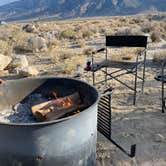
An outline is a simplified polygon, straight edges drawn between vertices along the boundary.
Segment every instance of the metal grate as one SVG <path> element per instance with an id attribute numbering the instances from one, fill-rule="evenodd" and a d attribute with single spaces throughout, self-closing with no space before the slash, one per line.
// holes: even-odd
<path id="1" fill-rule="evenodd" d="M 98 130 L 108 139 L 112 138 L 111 137 L 111 94 L 107 95 L 105 95 L 101 97 L 99 102 L 98 109 Z"/>
<path id="2" fill-rule="evenodd" d="M 106 137 L 106 138 L 123 152 L 129 156 L 130 157 L 135 157 L 136 147 L 136 145 L 131 145 L 130 151 L 129 153 L 121 146 L 113 140 L 111 136 L 112 132 L 112 119 L 111 102 L 111 97 L 113 90 L 113 88 L 110 88 L 108 89 L 102 93 L 98 106 L 98 124 L 97 122 L 98 131 Z"/>

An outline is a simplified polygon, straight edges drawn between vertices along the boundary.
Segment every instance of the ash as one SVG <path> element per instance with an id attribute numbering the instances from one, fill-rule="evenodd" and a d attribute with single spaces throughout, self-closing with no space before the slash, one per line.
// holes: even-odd
<path id="1" fill-rule="evenodd" d="M 35 123 L 37 122 L 33 116 L 31 112 L 31 107 L 34 105 L 48 100 L 48 99 L 44 97 L 40 94 L 34 94 L 27 97 L 26 102 L 23 103 L 19 103 L 14 106 L 13 107 L 13 108 L 2 110 L 0 112 L 0 122 L 3 123 Z"/>

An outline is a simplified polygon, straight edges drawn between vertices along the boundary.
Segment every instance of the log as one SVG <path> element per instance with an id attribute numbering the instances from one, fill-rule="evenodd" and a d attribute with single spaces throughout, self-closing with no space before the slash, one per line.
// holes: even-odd
<path id="1" fill-rule="evenodd" d="M 82 105 L 76 105 L 66 108 L 68 107 L 60 109 L 53 112 L 49 112 L 45 117 L 46 119 L 43 121 L 47 121 L 56 120 L 63 117 L 67 114 L 73 113 L 77 111 L 77 113 L 81 112 L 81 110 L 83 110 L 87 108 L 88 106 L 84 104 L 80 104 Z"/>
<path id="2" fill-rule="evenodd" d="M 78 92 L 76 92 L 72 94 L 71 95 L 60 98 L 59 98 L 52 100 L 47 101 L 36 105 L 32 106 L 31 110 L 33 115 L 35 116 L 37 111 L 38 112 L 39 112 L 44 116 L 50 112 L 54 111 L 55 110 L 59 108 L 57 107 L 63 107 L 64 102 L 69 102 L 70 99 L 70 102 L 74 104 L 77 103 L 77 104 L 81 103 L 81 101 L 80 96 Z"/>
<path id="3" fill-rule="evenodd" d="M 89 105 L 80 104 L 82 105 L 77 105 L 67 106 L 60 108 L 58 108 L 58 109 L 48 113 L 45 115 L 44 116 L 41 112 L 37 111 L 35 115 L 35 117 L 38 122 L 42 122 L 47 121 L 56 120 L 63 117 L 68 114 L 74 113 L 78 113 L 82 110 L 86 109 L 88 106 Z"/>

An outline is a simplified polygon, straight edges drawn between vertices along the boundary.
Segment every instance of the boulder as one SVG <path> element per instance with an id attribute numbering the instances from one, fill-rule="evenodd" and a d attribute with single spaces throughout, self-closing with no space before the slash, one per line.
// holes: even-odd
<path id="1" fill-rule="evenodd" d="M 43 32 L 42 35 L 44 38 L 48 39 L 48 41 L 50 41 L 57 40 L 55 39 L 59 37 L 59 31 L 54 31 L 56 30 L 52 31 Z"/>
<path id="2" fill-rule="evenodd" d="M 35 25 L 31 24 L 28 24 L 24 25 L 22 29 L 25 31 L 30 33 L 35 31 L 37 28 L 36 29 Z"/>
<path id="3" fill-rule="evenodd" d="M 0 54 L 0 70 L 4 70 L 9 64 L 12 60 L 12 58 L 4 55 L 2 54 Z"/>
<path id="4" fill-rule="evenodd" d="M 39 36 L 35 37 L 29 38 L 28 43 L 29 48 L 36 52 L 43 51 L 47 51 L 47 45 L 46 40 L 42 37 Z"/>
<path id="5" fill-rule="evenodd" d="M 30 67 L 26 67 L 18 68 L 16 70 L 17 74 L 22 77 L 28 77 L 37 76 L 39 73 L 37 69 L 33 67 L 29 66 Z"/>
<path id="6" fill-rule="evenodd" d="M 19 67 L 27 67 L 29 65 L 28 62 L 28 61 L 25 55 L 14 55 L 12 58 L 12 60 L 10 64 L 9 64 L 7 68 L 10 70 L 12 70 Z"/>

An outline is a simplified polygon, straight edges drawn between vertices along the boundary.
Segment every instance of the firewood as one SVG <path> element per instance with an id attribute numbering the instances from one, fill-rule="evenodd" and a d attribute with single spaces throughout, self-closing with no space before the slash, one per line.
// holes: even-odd
<path id="1" fill-rule="evenodd" d="M 39 114 L 39 112 L 44 116 L 50 112 L 54 110 L 58 109 L 58 107 L 63 107 L 63 105 L 66 101 L 67 103 L 69 99 L 72 104 L 78 103 L 77 104 L 81 103 L 81 101 L 80 96 L 78 92 L 76 92 L 72 94 L 71 95 L 60 98 L 59 98 L 52 100 L 47 101 L 36 105 L 32 106 L 31 110 L 33 115 L 35 116 L 37 111 Z"/>
<path id="2" fill-rule="evenodd" d="M 82 105 L 77 106 L 79 105 L 76 105 L 64 108 L 51 112 L 48 113 L 45 118 L 46 118 L 45 121 L 57 120 L 58 119 L 63 117 L 67 114 L 75 112 L 79 110 L 79 112 L 82 110 L 86 109 L 88 106 L 84 104 L 80 104 Z"/>
<path id="3" fill-rule="evenodd" d="M 48 113 L 49 114 L 44 115 L 40 112 L 37 111 L 35 114 L 35 117 L 38 122 L 42 122 L 47 121 L 56 120 L 63 117 L 67 115 L 78 113 L 79 113 L 83 110 L 89 107 L 87 106 L 89 105 L 82 104 L 80 105 L 65 106 L 63 107 L 58 109 Z"/>

